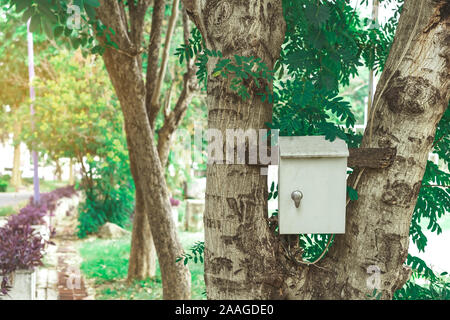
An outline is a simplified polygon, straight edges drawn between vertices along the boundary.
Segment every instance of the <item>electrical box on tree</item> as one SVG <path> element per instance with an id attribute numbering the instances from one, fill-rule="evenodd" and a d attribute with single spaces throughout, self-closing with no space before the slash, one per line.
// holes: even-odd
<path id="1" fill-rule="evenodd" d="M 279 172 L 278 176 L 279 230 L 279 234 L 341 234 L 345 231 L 347 161 L 349 151 L 346 142 L 338 138 L 332 142 L 326 140 L 324 136 L 294 136 L 292 137 L 279 137 Z"/>

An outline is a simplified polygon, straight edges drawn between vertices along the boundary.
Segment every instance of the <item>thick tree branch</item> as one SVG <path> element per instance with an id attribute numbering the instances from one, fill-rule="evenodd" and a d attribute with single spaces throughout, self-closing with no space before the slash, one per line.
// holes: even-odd
<path id="1" fill-rule="evenodd" d="M 143 33 L 144 29 L 145 17 L 147 11 L 152 1 L 150 0 L 138 0 L 137 3 L 131 0 L 128 4 L 129 9 L 130 31 L 130 36 L 136 48 L 141 48 L 143 40 Z M 138 62 L 141 69 L 142 69 L 142 56 L 138 54 Z"/>
<path id="2" fill-rule="evenodd" d="M 158 70 L 158 65 L 159 53 L 161 46 L 161 38 L 163 19 L 164 21 L 165 1 L 163 0 L 156 0 L 153 9 L 152 22 L 150 36 L 150 41 L 148 49 L 148 58 L 146 80 L 146 108 L 149 119 L 157 117 L 155 116 L 149 116 L 152 114 L 151 105 L 151 100 L 156 87 Z M 153 121 L 150 121 L 151 126 Z"/>
<path id="3" fill-rule="evenodd" d="M 159 97 L 166 73 L 169 58 L 170 46 L 177 20 L 178 16 L 179 8 L 179 0 L 173 0 L 172 11 L 171 18 L 170 18 L 166 35 L 162 59 L 161 67 L 158 76 L 157 80 L 156 85 L 152 94 L 150 102 L 150 108 L 149 119 L 152 126 L 154 128 L 154 123 L 159 112 L 160 108 Z"/>
<path id="4" fill-rule="evenodd" d="M 171 111 L 165 110 L 164 115 L 164 123 L 158 134 L 158 152 L 162 166 L 165 167 L 170 149 L 171 138 L 185 116 L 188 106 L 193 96 L 198 89 L 198 84 L 196 78 L 196 69 L 193 58 L 186 61 L 187 71 L 183 77 L 183 88 L 181 93 L 173 110 Z M 183 35 L 185 44 L 189 44 L 189 22 L 186 10 L 183 10 Z"/>
<path id="5" fill-rule="evenodd" d="M 385 168 L 389 166 L 394 162 L 396 153 L 396 148 L 359 148 L 357 149 L 349 149 L 350 154 L 348 160 L 348 167 L 372 168 L 379 169 Z"/>
<path id="6" fill-rule="evenodd" d="M 134 51 L 136 49 L 128 34 L 128 27 L 125 23 L 125 18 L 123 17 L 123 13 L 117 1 L 100 0 L 100 7 L 96 11 L 99 18 L 102 23 L 109 27 L 114 28 L 115 34 L 111 36 L 112 41 L 114 41 L 122 51 L 129 53 Z"/>
<path id="7" fill-rule="evenodd" d="M 140 48 L 143 40 L 143 34 L 145 18 L 146 13 L 152 1 L 150 0 L 140 0 L 136 2 L 130 1 L 128 5 L 129 7 L 130 24 L 132 40 L 137 48 Z"/>

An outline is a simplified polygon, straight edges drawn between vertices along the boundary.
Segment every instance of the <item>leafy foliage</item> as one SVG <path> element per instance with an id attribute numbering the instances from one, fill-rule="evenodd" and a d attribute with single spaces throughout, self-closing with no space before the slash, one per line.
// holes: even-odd
<path id="1" fill-rule="evenodd" d="M 126 140 L 123 131 L 123 119 L 111 85 L 103 66 L 94 56 L 83 57 L 78 53 L 71 57 L 68 52 L 63 51 L 48 60 L 49 77 L 36 79 L 36 89 L 38 93 L 35 103 L 35 111 L 34 120 L 39 124 L 32 129 L 27 108 L 22 109 L 22 121 L 24 125 L 22 140 L 55 161 L 62 157 L 75 159 L 82 165 L 82 181 L 80 186 L 86 192 L 86 201 L 80 209 L 79 224 L 79 236 L 83 237 L 90 233 L 97 231 L 100 226 L 109 221 L 124 226 L 128 221 L 134 205 L 134 185 L 131 178 Z"/>
<path id="2" fill-rule="evenodd" d="M 50 39 L 56 40 L 63 35 L 70 40 L 63 43 L 69 48 L 75 49 L 82 48 L 94 53 L 102 54 L 104 51 L 104 46 L 96 42 L 96 36 L 104 37 L 106 46 L 118 47 L 111 39 L 111 34 L 114 34 L 114 30 L 106 27 L 96 17 L 95 8 L 100 6 L 99 0 L 75 0 L 71 3 L 64 0 L 1 0 L 0 4 L 8 6 L 7 10 L 14 8 L 15 12 L 20 15 L 22 21 L 25 23 L 30 19 L 30 31 L 39 33 L 42 32 Z"/>
<path id="3" fill-rule="evenodd" d="M 203 241 L 198 241 L 189 249 L 191 253 L 183 253 L 182 256 L 177 258 L 176 261 L 177 262 L 183 261 L 184 265 L 188 264 L 189 260 L 191 260 L 195 263 L 199 263 L 197 262 L 203 263 L 204 260 L 203 255 L 205 246 Z"/>
<path id="4" fill-rule="evenodd" d="M 269 191 L 268 200 L 275 199 L 278 197 L 278 183 L 275 190 L 275 182 L 272 182 L 271 186 Z"/>
<path id="5" fill-rule="evenodd" d="M 80 208 L 78 232 L 78 236 L 82 238 L 91 233 L 97 232 L 99 227 L 107 222 L 111 222 L 123 227 L 127 225 L 134 208 L 134 195 L 135 189 L 130 170 L 128 152 L 126 149 L 126 139 L 119 125 L 113 132 L 109 131 L 112 127 L 108 127 L 103 146 L 97 149 L 97 157 L 88 154 L 87 159 L 87 167 L 84 172 L 83 187 L 86 194 L 86 201 Z"/>
<path id="6" fill-rule="evenodd" d="M 0 192 L 6 192 L 9 184 L 10 177 L 8 176 L 0 176 Z"/>
<path id="7" fill-rule="evenodd" d="M 50 58 L 47 63 L 48 77 L 38 77 L 35 82 L 37 97 L 34 103 L 35 109 L 34 120 L 38 125 L 33 128 L 30 121 L 28 108 L 21 108 L 21 120 L 23 124 L 22 139 L 30 147 L 32 146 L 43 154 L 47 154 L 53 160 L 63 157 L 75 159 L 79 161 L 88 154 L 95 155 L 97 150 L 104 144 L 106 134 L 111 131 L 120 129 L 121 118 L 116 105 L 113 104 L 113 90 L 101 63 L 93 57 L 84 58 L 77 54 L 71 56 L 67 51 L 62 51 Z"/>
<path id="8" fill-rule="evenodd" d="M 448 278 L 448 273 L 444 271 L 441 275 L 430 280 L 428 284 L 422 285 L 417 284 L 413 281 L 408 281 L 403 288 L 395 292 L 394 296 L 394 300 L 450 300 L 450 282 Z M 412 280 L 416 280 L 421 278 L 421 276 L 417 274 L 413 274 Z"/>

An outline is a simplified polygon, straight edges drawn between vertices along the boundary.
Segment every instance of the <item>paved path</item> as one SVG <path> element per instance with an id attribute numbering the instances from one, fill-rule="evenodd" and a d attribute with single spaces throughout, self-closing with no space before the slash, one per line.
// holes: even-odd
<path id="1" fill-rule="evenodd" d="M 58 219 L 55 224 L 56 232 L 55 241 L 57 245 L 56 255 L 57 259 L 58 288 L 58 300 L 90 300 L 94 298 L 89 293 L 80 269 L 82 259 L 77 249 L 79 240 L 76 234 L 76 227 L 78 223 L 76 215 L 76 210 L 72 210 L 71 214 L 65 216 Z"/>
<path id="2" fill-rule="evenodd" d="M 0 208 L 3 207 L 14 206 L 20 204 L 20 203 L 29 200 L 31 196 L 32 197 L 33 193 L 31 192 L 22 192 L 18 193 L 0 193 Z"/>
<path id="3" fill-rule="evenodd" d="M 79 265 L 81 261 L 76 247 L 75 249 L 70 242 L 61 242 L 57 250 L 58 256 L 58 294 L 59 300 L 82 300 L 89 299 L 85 283 L 80 270 Z"/>
<path id="4" fill-rule="evenodd" d="M 57 216 L 52 220 L 56 231 L 56 236 L 52 239 L 57 246 L 50 246 L 45 257 L 45 268 L 39 268 L 37 276 L 37 300 L 91 300 L 95 294 L 94 290 L 88 287 L 86 284 L 79 267 L 82 261 L 77 248 L 79 240 L 76 235 L 77 218 L 76 217 L 76 210 L 72 210 L 70 215 Z"/>

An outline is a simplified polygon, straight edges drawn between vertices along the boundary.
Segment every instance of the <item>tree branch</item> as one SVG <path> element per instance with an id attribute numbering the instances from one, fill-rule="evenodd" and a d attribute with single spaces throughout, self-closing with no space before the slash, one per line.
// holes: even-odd
<path id="1" fill-rule="evenodd" d="M 100 20 L 105 25 L 114 29 L 115 33 L 111 35 L 111 39 L 116 43 L 121 50 L 129 52 L 129 47 L 135 49 L 134 45 L 129 36 L 128 32 L 128 28 L 124 21 L 123 13 L 117 1 L 100 0 L 101 5 L 96 10 L 98 16 Z"/>
<path id="2" fill-rule="evenodd" d="M 379 169 L 386 168 L 392 164 L 395 159 L 396 153 L 396 148 L 359 148 L 357 149 L 349 149 L 350 154 L 348 160 L 348 166 L 351 167 L 370 168 Z"/>
<path id="3" fill-rule="evenodd" d="M 152 94 L 150 102 L 150 107 L 149 120 L 153 128 L 154 124 L 157 115 L 160 109 L 159 98 L 161 90 L 164 80 L 166 74 L 169 57 L 170 46 L 176 24 L 177 19 L 179 10 L 178 9 L 180 0 L 173 0 L 172 13 L 170 18 L 166 35 L 163 53 L 161 66 L 157 80 L 156 85 Z"/>
<path id="4" fill-rule="evenodd" d="M 130 20 L 131 36 L 136 48 L 140 48 L 143 40 L 143 34 L 145 18 L 146 13 L 150 5 L 151 0 L 139 0 L 136 4 L 133 0 L 129 2 L 129 12 Z"/>
<path id="5" fill-rule="evenodd" d="M 151 100 L 156 87 L 158 70 L 158 65 L 159 53 L 161 46 L 161 41 L 162 25 L 164 18 L 165 4 L 165 0 L 156 0 L 153 9 L 152 22 L 150 36 L 150 41 L 148 49 L 148 58 L 146 80 L 146 104 L 147 114 L 150 120 L 157 117 L 155 116 L 149 116 L 155 112 L 151 110 Z M 150 124 L 153 128 L 153 123 L 151 120 Z"/>
<path id="6" fill-rule="evenodd" d="M 181 93 L 173 110 L 171 111 L 165 110 L 164 115 L 164 123 L 158 134 L 158 151 L 163 168 L 166 165 L 170 148 L 170 143 L 173 135 L 183 119 L 194 94 L 198 89 L 198 84 L 196 80 L 196 68 L 194 63 L 194 59 L 190 58 L 187 62 L 187 71 L 183 77 L 183 88 Z M 183 10 L 183 28 L 184 40 L 186 44 L 189 43 L 189 21 L 187 15 L 186 10 Z"/>

